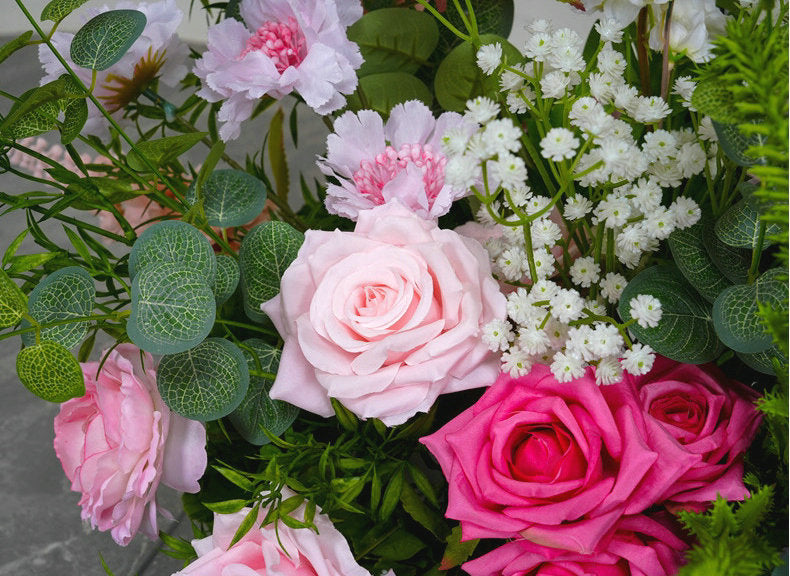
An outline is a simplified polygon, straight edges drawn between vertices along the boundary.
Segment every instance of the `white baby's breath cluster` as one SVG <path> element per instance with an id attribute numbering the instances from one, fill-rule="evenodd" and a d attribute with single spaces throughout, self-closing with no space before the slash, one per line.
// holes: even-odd
<path id="1" fill-rule="evenodd" d="M 663 313 L 659 299 L 642 293 L 628 302 L 631 321 L 619 323 L 614 312 L 628 282 L 627 272 L 638 267 L 673 231 L 694 225 L 700 219 L 700 208 L 694 200 L 672 190 L 705 170 L 716 153 L 715 133 L 709 120 L 701 119 L 698 130 L 662 128 L 671 111 L 670 104 L 690 109 L 694 84 L 687 76 L 676 79 L 669 103 L 659 96 L 643 96 L 625 80 L 627 58 L 613 46 L 622 40 L 622 27 L 616 19 L 606 17 L 595 26 L 603 41 L 589 67 L 582 56 L 583 42 L 575 32 L 538 19 L 529 25 L 522 64 L 504 61 L 500 45 L 482 46 L 476 60 L 485 74 L 498 77 L 502 95 L 499 102 L 482 96 L 468 102 L 465 118 L 478 126 L 477 131 L 450 131 L 443 136 L 443 149 L 448 159 L 445 175 L 448 184 L 472 188 L 481 202 L 475 224 L 467 225 L 467 232 L 481 240 L 489 253 L 495 274 L 508 288 L 508 319 L 487 325 L 482 336 L 491 349 L 502 354 L 503 369 L 515 376 L 526 374 L 534 363 L 548 364 L 558 381 L 569 381 L 582 375 L 593 364 L 600 385 L 619 381 L 624 371 L 642 375 L 651 369 L 655 353 L 647 345 L 632 342 L 627 328 L 634 323 L 645 329 L 657 328 Z M 559 191 L 550 193 L 531 189 L 540 178 L 528 178 L 526 158 L 535 153 L 551 165 Z M 524 132 L 512 117 L 527 113 L 540 119 L 537 151 L 523 149 Z M 548 111 L 559 101 L 566 117 L 548 122 Z"/>

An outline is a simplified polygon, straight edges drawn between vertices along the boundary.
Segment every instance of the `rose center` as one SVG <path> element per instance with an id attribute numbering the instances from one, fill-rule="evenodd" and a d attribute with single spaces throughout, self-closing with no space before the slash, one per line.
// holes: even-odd
<path id="1" fill-rule="evenodd" d="M 368 198 L 376 205 L 385 204 L 385 199 L 382 193 L 383 188 L 410 164 L 418 168 L 422 173 L 426 196 L 431 204 L 444 185 L 444 175 L 447 159 L 441 154 L 434 153 L 430 145 L 410 144 L 403 144 L 398 152 L 392 146 L 387 146 L 384 152 L 378 154 L 372 162 L 365 160 L 360 163 L 360 169 L 353 174 L 353 179 L 359 192 Z"/>
<path id="2" fill-rule="evenodd" d="M 649 413 L 658 420 L 665 423 L 696 435 L 701 431 L 707 416 L 707 408 L 704 399 L 683 395 L 668 395 L 655 399 L 650 406 Z"/>
<path id="3" fill-rule="evenodd" d="M 528 482 L 557 482 L 577 478 L 584 475 L 585 460 L 577 445 L 564 430 L 553 427 L 537 427 L 526 430 L 522 440 L 514 445 L 511 454 L 511 471 L 514 477 Z"/>
<path id="4" fill-rule="evenodd" d="M 262 26 L 248 39 L 246 49 L 241 53 L 240 58 L 253 51 L 260 51 L 270 58 L 274 64 L 278 72 L 282 73 L 287 67 L 298 66 L 304 58 L 306 53 L 306 44 L 305 39 L 294 17 L 289 17 L 288 23 L 276 22 L 267 22 Z"/>

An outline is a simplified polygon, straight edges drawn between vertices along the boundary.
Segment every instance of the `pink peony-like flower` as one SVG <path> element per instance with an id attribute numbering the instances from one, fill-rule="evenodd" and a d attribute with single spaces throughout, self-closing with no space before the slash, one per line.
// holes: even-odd
<path id="1" fill-rule="evenodd" d="M 318 164 L 323 173 L 338 179 L 341 185 L 328 184 L 326 204 L 328 212 L 356 220 L 360 210 L 368 209 L 396 198 L 422 218 L 436 218 L 448 212 L 454 200 L 467 194 L 467 190 L 454 189 L 444 182 L 444 171 L 447 160 L 441 150 L 442 137 L 447 130 L 462 125 L 465 121 L 461 115 L 447 111 L 435 119 L 429 108 L 419 101 L 415 100 L 394 106 L 385 125 L 377 112 L 365 109 L 357 113 L 346 112 L 334 122 L 334 133 L 327 138 L 327 157 L 319 160 Z M 470 132 L 477 127 L 470 125 Z"/>
<path id="2" fill-rule="evenodd" d="M 297 257 L 282 277 L 280 294 L 262 306 L 285 340 L 280 367 L 270 395 L 325 417 L 333 415 L 330 397 L 334 397 L 361 418 L 378 418 L 388 425 L 401 424 L 416 413 L 428 411 L 440 394 L 489 385 L 498 375 L 499 363 L 479 338 L 480 327 L 496 318 L 505 318 L 505 300 L 492 277 L 486 252 L 478 242 L 438 228 L 435 222 L 422 219 L 396 201 L 360 213 L 355 232 L 308 231 Z"/>
<path id="3" fill-rule="evenodd" d="M 241 123 L 249 118 L 261 97 L 266 94 L 279 99 L 295 90 L 318 114 L 327 114 L 342 107 L 346 103 L 343 94 L 351 94 L 357 87 L 356 69 L 364 62 L 357 45 L 347 39 L 346 28 L 363 15 L 360 0 L 327 0 L 320 2 L 309 0 L 242 0 L 240 8 L 244 23 L 229 18 L 208 29 L 208 50 L 196 64 L 194 71 L 202 83 L 199 96 L 210 102 L 225 100 L 217 117 L 223 124 L 220 130 L 220 137 L 226 141 L 238 138 Z"/>
<path id="4" fill-rule="evenodd" d="M 726 377 L 716 366 L 684 364 L 659 356 L 648 374 L 641 376 L 625 375 L 623 383 L 604 388 L 603 393 L 612 405 L 628 405 L 645 413 L 645 436 L 652 449 L 666 453 L 675 452 L 675 461 L 684 463 L 677 471 L 672 483 L 655 499 L 690 505 L 714 501 L 718 495 L 731 500 L 742 499 L 749 494 L 742 481 L 744 453 L 753 440 L 760 423 L 760 414 L 753 404 L 759 395 L 747 386 Z"/>
<path id="5" fill-rule="evenodd" d="M 252 529 L 236 543 L 230 546 L 231 541 L 250 508 L 245 508 L 234 514 L 215 514 L 212 536 L 191 542 L 198 555 L 197 560 L 172 576 L 275 576 L 370 576 L 369 572 L 357 563 L 345 538 L 335 527 L 329 518 L 318 510 L 313 519 L 318 532 L 308 529 L 292 529 L 280 522 L 275 530 L 275 524 Z M 291 515 L 300 519 L 304 517 L 305 504 L 303 504 Z M 282 492 L 285 497 L 292 495 L 287 489 Z"/>
<path id="6" fill-rule="evenodd" d="M 449 484 L 447 517 L 460 520 L 464 539 L 485 538 L 525 538 L 539 544 L 587 554 L 595 551 L 622 515 L 639 513 L 655 502 L 653 495 L 666 489 L 677 471 L 671 454 L 666 458 L 646 447 L 641 433 L 640 412 L 624 406 L 615 413 L 610 409 L 595 381 L 593 369 L 589 368 L 583 377 L 568 383 L 558 383 L 546 365 L 536 365 L 528 375 L 517 379 L 503 373 L 478 402 L 431 435 L 421 440 L 436 457 Z"/>
<path id="7" fill-rule="evenodd" d="M 160 483 L 180 491 L 194 493 L 199 491 L 198 482 L 207 464 L 205 428 L 201 423 L 186 419 L 170 411 L 163 402 L 157 389 L 155 365 L 151 356 L 130 344 L 122 344 L 110 352 L 97 377 L 99 363 L 82 363 L 86 395 L 63 403 L 54 421 L 55 434 L 54 448 L 73 490 L 81 493 L 82 518 L 101 531 L 110 530 L 113 538 L 119 545 L 127 545 L 139 529 L 152 538 L 158 537 L 156 491 Z"/>
<path id="8" fill-rule="evenodd" d="M 683 560 L 683 552 L 689 547 L 664 523 L 645 515 L 625 516 L 619 521 L 609 540 L 602 547 L 602 551 L 586 554 L 542 546 L 526 540 L 513 540 L 474 560 L 465 563 L 462 568 L 472 576 L 521 576 L 527 574 L 531 576 L 674 576 Z"/>
<path id="9" fill-rule="evenodd" d="M 123 115 L 122 110 L 130 101 L 136 99 L 149 84 L 157 77 L 168 86 L 176 86 L 187 74 L 188 47 L 177 38 L 176 31 L 184 15 L 173 0 L 163 0 L 150 3 L 131 1 L 119 2 L 111 7 L 106 5 L 96 8 L 87 8 L 84 13 L 85 21 L 111 9 L 135 9 L 146 15 L 146 28 L 120 60 L 108 68 L 98 72 L 94 94 L 119 122 Z M 53 44 L 87 87 L 91 85 L 91 70 L 74 65 L 70 57 L 70 46 L 75 34 L 57 31 L 52 38 Z M 39 59 L 46 74 L 41 81 L 42 85 L 56 79 L 67 71 L 46 44 L 40 44 L 39 49 Z M 108 122 L 95 106 L 88 101 L 89 117 L 81 133 L 106 136 Z"/>

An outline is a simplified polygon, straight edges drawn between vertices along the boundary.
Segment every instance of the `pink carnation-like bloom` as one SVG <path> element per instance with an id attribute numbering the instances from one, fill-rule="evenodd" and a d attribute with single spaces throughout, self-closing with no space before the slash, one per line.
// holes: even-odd
<path id="1" fill-rule="evenodd" d="M 253 528 L 235 544 L 229 545 L 250 508 L 245 508 L 234 514 L 214 514 L 213 535 L 191 542 L 198 555 L 197 560 L 172 576 L 370 576 L 369 572 L 357 563 L 345 538 L 335 527 L 329 518 L 318 510 L 313 519 L 318 532 L 308 529 L 292 529 L 279 521 L 276 529 L 274 524 Z M 290 515 L 300 519 L 304 518 L 305 505 L 303 504 Z M 293 493 L 285 489 L 282 496 L 287 497 Z M 390 572 L 387 576 L 395 576 Z"/>
<path id="2" fill-rule="evenodd" d="M 584 376 L 568 383 L 558 383 L 546 365 L 536 365 L 528 375 L 517 379 L 503 373 L 476 403 L 433 434 L 421 440 L 436 457 L 449 484 L 447 517 L 460 520 L 464 540 L 479 538 L 525 538 L 539 544 L 586 554 L 595 551 L 623 515 L 638 514 L 655 503 L 654 495 L 667 489 L 683 465 L 672 462 L 676 453 L 659 454 L 646 446 L 642 434 L 642 413 L 625 405 L 615 412 L 610 408 L 595 381 L 593 369 L 589 367 Z"/>
<path id="3" fill-rule="evenodd" d="M 328 0 L 317 2 L 310 0 L 242 0 L 240 8 L 244 23 L 229 18 L 208 29 L 208 50 L 196 64 L 194 72 L 202 80 L 202 87 L 197 94 L 209 102 L 225 100 L 217 117 L 223 124 L 219 132 L 224 142 L 238 137 L 241 123 L 249 118 L 261 97 L 266 94 L 279 99 L 295 90 L 318 114 L 327 114 L 342 107 L 346 103 L 343 94 L 351 94 L 357 87 L 356 70 L 363 62 L 358 46 L 347 39 L 346 28 L 363 15 L 360 0 Z"/>
<path id="4" fill-rule="evenodd" d="M 415 100 L 394 106 L 385 125 L 379 113 L 369 110 L 345 113 L 334 122 L 334 133 L 329 135 L 327 141 L 327 157 L 319 160 L 318 164 L 323 173 L 338 178 L 340 185 L 328 184 L 326 204 L 328 211 L 353 220 L 357 219 L 359 211 L 383 204 L 395 198 L 423 218 L 436 218 L 448 212 L 454 200 L 467 194 L 467 190 L 456 190 L 444 183 L 444 173 L 447 160 L 441 150 L 442 137 L 448 129 L 458 127 L 465 122 L 462 116 L 453 112 L 445 112 L 435 119 L 429 108 L 419 101 Z M 470 131 L 477 127 L 470 124 Z"/>
<path id="5" fill-rule="evenodd" d="M 674 576 L 683 561 L 683 553 L 689 547 L 665 523 L 645 515 L 625 516 L 619 521 L 612 535 L 599 551 L 589 554 L 584 554 L 542 546 L 526 540 L 511 541 L 476 559 L 465 563 L 462 568 L 472 576 L 521 576 L 525 574 L 532 576 Z"/>
<path id="6" fill-rule="evenodd" d="M 418 412 L 427 412 L 440 394 L 489 385 L 499 372 L 499 361 L 479 338 L 480 328 L 492 320 L 505 318 L 505 300 L 492 277 L 486 251 L 476 241 L 437 227 L 435 222 L 421 218 L 396 201 L 360 213 L 354 232 L 308 231 L 296 259 L 282 276 L 280 294 L 262 305 L 285 341 L 279 371 L 270 395 L 325 417 L 332 416 L 331 396 L 362 418 L 380 418 L 387 426 L 400 424 Z"/>
<path id="7" fill-rule="evenodd" d="M 762 419 L 754 404 L 759 394 L 746 386 L 725 376 L 716 366 L 684 364 L 658 356 L 651 371 L 643 376 L 625 375 L 622 383 L 604 388 L 603 392 L 611 405 L 626 405 L 645 414 L 645 438 L 650 448 L 664 453 L 675 452 L 675 462 L 683 465 L 677 469 L 672 483 L 661 493 L 656 495 L 656 500 L 669 500 L 682 506 L 711 502 L 719 495 L 730 500 L 739 500 L 749 495 L 743 483 L 743 455 L 753 440 Z"/>
<path id="8" fill-rule="evenodd" d="M 110 352 L 97 377 L 99 364 L 95 362 L 81 364 L 87 394 L 63 403 L 54 421 L 55 434 L 54 448 L 73 490 L 81 493 L 82 518 L 101 531 L 109 530 L 116 543 L 126 546 L 139 529 L 152 538 L 158 536 L 156 491 L 160 483 L 180 491 L 195 493 L 199 491 L 198 482 L 207 464 L 205 427 L 201 423 L 183 418 L 167 409 L 157 389 L 155 365 L 150 354 L 144 353 L 141 363 L 141 350 L 130 344 L 122 344 Z"/>

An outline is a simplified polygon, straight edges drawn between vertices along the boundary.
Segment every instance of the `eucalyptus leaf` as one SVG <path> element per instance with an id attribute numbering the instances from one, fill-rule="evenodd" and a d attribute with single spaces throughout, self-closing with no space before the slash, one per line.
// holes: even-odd
<path id="1" fill-rule="evenodd" d="M 19 353 L 16 360 L 16 368 L 18 376 L 23 385 L 38 397 L 51 402 L 60 403 L 85 394 L 85 386 L 81 368 L 77 360 L 64 346 L 52 341 L 43 341 L 39 344 L 25 347 Z"/>
<path id="2" fill-rule="evenodd" d="M 760 231 L 761 217 L 759 202 L 755 196 L 751 195 L 744 198 L 727 210 L 718 220 L 715 225 L 715 232 L 717 237 L 726 244 L 733 247 L 753 249 L 757 246 Z M 779 233 L 781 229 L 776 223 L 765 226 L 763 245 L 763 250 L 771 244 L 769 237 Z"/>
<path id="3" fill-rule="evenodd" d="M 721 149 L 731 161 L 741 166 L 750 166 L 756 164 L 765 164 L 765 158 L 754 158 L 745 154 L 750 147 L 761 145 L 761 139 L 759 135 L 755 134 L 748 136 L 743 133 L 739 128 L 737 124 L 727 124 L 716 122 L 714 119 L 713 126 L 718 138 L 718 142 Z"/>
<path id="4" fill-rule="evenodd" d="M 762 352 L 772 346 L 772 336 L 766 329 L 759 314 L 758 303 L 766 304 L 775 309 L 787 312 L 787 294 L 786 271 L 776 268 L 763 273 L 753 284 L 735 285 L 724 290 L 715 301 L 713 307 L 713 319 L 716 331 L 722 342 L 737 352 L 748 353 Z"/>
<path id="5" fill-rule="evenodd" d="M 66 107 L 64 117 L 63 124 L 61 128 L 61 143 L 64 145 L 71 143 L 79 134 L 84 126 L 88 118 L 88 107 L 86 99 L 80 99 L 74 101 Z"/>
<path id="6" fill-rule="evenodd" d="M 395 105 L 411 100 L 419 100 L 430 107 L 433 101 L 433 96 L 428 88 L 421 80 L 409 74 L 400 72 L 394 72 L 370 75 L 360 78 L 357 90 L 346 99 L 350 110 L 371 109 L 386 117 Z"/>
<path id="7" fill-rule="evenodd" d="M 4 61 L 16 51 L 26 46 L 32 36 L 33 32 L 32 30 L 28 30 L 17 37 L 4 44 L 0 49 L 0 64 Z"/>
<path id="8" fill-rule="evenodd" d="M 284 222 L 274 221 L 263 223 L 253 228 L 243 239 L 239 253 L 240 278 L 245 312 L 254 321 L 264 321 L 268 318 L 260 309 L 261 304 L 279 294 L 281 276 L 295 258 L 304 239 L 303 234 Z"/>
<path id="9" fill-rule="evenodd" d="M 712 303 L 724 288 L 733 285 L 715 265 L 706 248 L 704 236 L 704 224 L 701 220 L 692 226 L 684 229 L 676 229 L 669 235 L 668 242 L 674 261 L 688 282 L 708 301 Z"/>
<path id="10" fill-rule="evenodd" d="M 146 17 L 141 11 L 125 9 L 123 10 L 112 10 L 99 14 L 86 23 L 74 36 L 71 43 L 70 54 L 72 61 L 78 66 L 89 69 L 100 71 L 105 70 L 120 60 L 142 33 L 146 24 Z"/>
<path id="11" fill-rule="evenodd" d="M 55 22 L 58 22 L 64 18 L 74 10 L 87 2 L 89 0 L 51 0 L 44 8 L 41 13 L 40 19 L 43 21 L 48 20 Z"/>
<path id="12" fill-rule="evenodd" d="M 773 363 L 774 359 L 779 361 L 780 366 L 787 366 L 787 358 L 781 352 L 777 346 L 773 345 L 765 350 L 754 353 L 745 353 L 737 352 L 736 355 L 748 366 L 755 370 L 764 374 L 772 375 L 776 374 Z"/>
<path id="13" fill-rule="evenodd" d="M 27 311 L 27 299 L 25 295 L 19 287 L 8 275 L 5 271 L 0 268 L 0 328 L 5 328 L 16 325 Z"/>
<path id="14" fill-rule="evenodd" d="M 143 140 L 135 144 L 135 150 L 130 151 L 127 157 L 129 167 L 138 172 L 146 172 L 151 170 L 143 158 L 148 160 L 155 168 L 172 162 L 202 140 L 207 134 L 203 132 L 192 132 L 151 140 Z"/>
<path id="15" fill-rule="evenodd" d="M 630 321 L 630 300 L 640 294 L 649 294 L 661 300 L 663 314 L 659 325 L 654 328 L 643 328 L 637 324 L 632 324 L 629 328 L 640 342 L 648 345 L 658 353 L 679 362 L 697 364 L 708 362 L 717 357 L 721 350 L 721 345 L 714 329 L 711 313 L 711 307 L 685 280 L 679 269 L 674 264 L 650 267 L 633 278 L 626 287 L 619 302 L 618 310 L 623 321 Z"/>
<path id="16" fill-rule="evenodd" d="M 279 436 L 288 429 L 295 420 L 299 412 L 298 408 L 286 402 L 270 399 L 269 393 L 279 366 L 280 350 L 271 346 L 259 339 L 244 340 L 243 352 L 250 374 L 250 382 L 246 395 L 240 404 L 230 415 L 230 419 L 237 431 L 250 443 L 260 445 L 269 443 L 269 438 L 263 430 L 265 429 L 275 436 Z M 270 373 L 272 377 L 261 374 Z"/>
<path id="17" fill-rule="evenodd" d="M 64 320 L 74 320 L 91 315 L 96 293 L 93 280 L 89 273 L 80 267 L 72 266 L 59 269 L 46 277 L 28 295 L 28 309 L 30 314 L 38 323 L 43 324 Z M 50 340 L 70 349 L 80 342 L 86 335 L 88 328 L 88 322 L 74 322 L 41 329 L 41 340 Z M 35 332 L 22 333 L 22 342 L 29 346 L 35 344 Z"/>
<path id="18" fill-rule="evenodd" d="M 146 267 L 132 281 L 132 309 L 127 325 L 128 336 L 135 345 L 153 354 L 173 354 L 188 350 L 204 340 L 213 326 L 216 312 L 216 305 L 213 293 L 203 274 L 190 265 L 170 262 L 160 262 Z"/>
<path id="19" fill-rule="evenodd" d="M 461 112 L 465 110 L 467 101 L 476 97 L 485 95 L 495 97 L 499 90 L 497 76 L 486 76 L 478 66 L 476 60 L 476 50 L 471 43 L 465 42 L 452 50 L 441 62 L 435 76 L 434 87 L 437 101 L 446 110 Z M 480 35 L 482 45 L 498 43 L 502 46 L 503 56 L 512 64 L 521 61 L 522 57 L 519 50 L 502 37 L 493 35 Z"/>
<path id="20" fill-rule="evenodd" d="M 177 354 L 167 355 L 162 358 L 158 367 L 157 380 L 159 390 L 165 403 L 175 412 L 187 418 L 202 421 L 216 420 L 231 413 L 244 399 L 249 383 L 249 373 L 246 361 L 240 349 L 231 342 L 223 338 L 209 338 L 190 350 Z"/>
<path id="21" fill-rule="evenodd" d="M 228 300 L 233 294 L 237 288 L 240 276 L 240 272 L 239 267 L 235 259 L 228 255 L 224 254 L 216 255 L 217 269 L 213 290 L 217 304 L 221 304 Z"/>
<path id="22" fill-rule="evenodd" d="M 377 10 L 369 12 L 347 29 L 348 39 L 360 46 L 364 62 L 358 71 L 359 77 L 386 72 L 403 72 L 412 74 L 428 61 L 439 40 L 439 29 L 434 19 L 429 13 L 395 7 Z"/>
<path id="23" fill-rule="evenodd" d="M 748 278 L 749 269 L 751 264 L 751 252 L 744 249 L 736 248 L 728 245 L 721 241 L 716 234 L 713 220 L 712 219 L 705 219 L 703 227 L 703 238 L 706 249 L 711 259 L 719 270 L 733 283 L 737 284 L 746 283 Z"/>
<path id="24" fill-rule="evenodd" d="M 45 132 L 52 129 L 56 126 L 59 113 L 67 108 L 75 99 L 85 99 L 84 91 L 70 75 L 64 74 L 58 78 L 42 86 L 31 89 L 24 93 L 14 104 L 8 114 L 0 125 L 0 133 L 16 139 Z"/>
<path id="25" fill-rule="evenodd" d="M 243 171 L 227 169 L 213 171 L 206 179 L 201 189 L 202 193 L 204 213 L 210 226 L 229 227 L 240 226 L 248 223 L 260 215 L 265 206 L 267 194 L 265 185 L 261 180 Z M 194 184 L 186 194 L 186 200 L 193 205 L 197 199 Z"/>
<path id="26" fill-rule="evenodd" d="M 170 220 L 155 223 L 144 231 L 136 241 L 132 248 L 129 258 L 129 272 L 132 279 L 145 268 L 152 265 L 167 262 L 175 264 L 187 265 L 197 272 L 203 275 L 204 282 L 209 286 L 213 285 L 216 273 L 216 257 L 209 241 L 197 228 L 183 221 Z"/>

